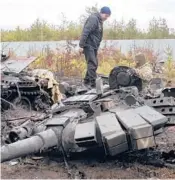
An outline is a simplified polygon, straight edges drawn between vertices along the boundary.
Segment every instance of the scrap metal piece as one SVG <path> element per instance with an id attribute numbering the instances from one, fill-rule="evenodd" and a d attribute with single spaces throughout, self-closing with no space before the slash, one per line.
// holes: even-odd
<path id="1" fill-rule="evenodd" d="M 128 109 L 130 110 L 120 111 L 116 111 L 115 113 L 120 122 L 125 128 L 128 133 L 129 137 L 130 143 L 132 150 L 138 150 L 148 148 L 154 146 L 155 144 L 153 136 L 153 129 L 151 125 L 146 122 L 143 118 L 133 111 L 133 109 Z"/>
<path id="2" fill-rule="evenodd" d="M 156 130 L 162 127 L 166 124 L 168 120 L 167 117 L 158 112 L 152 108 L 148 106 L 140 106 L 142 107 L 135 108 L 134 111 L 135 112 L 140 115 L 143 119 L 153 126 L 154 130 Z"/>
<path id="3" fill-rule="evenodd" d="M 128 150 L 128 147 L 126 135 L 122 128 L 121 127 L 115 115 L 115 114 L 107 112 L 108 113 L 104 113 L 99 116 L 96 117 L 96 121 L 100 130 L 101 136 L 102 136 L 102 140 L 104 144 L 106 150 L 106 154 L 108 154 L 112 156 L 116 155 L 122 152 L 124 152 Z"/>
<path id="4" fill-rule="evenodd" d="M 95 122 L 93 121 L 89 122 L 83 123 L 80 124 L 77 124 L 75 131 L 74 140 L 75 138 L 75 143 L 80 147 L 86 147 L 90 146 L 97 145 L 96 128 Z"/>

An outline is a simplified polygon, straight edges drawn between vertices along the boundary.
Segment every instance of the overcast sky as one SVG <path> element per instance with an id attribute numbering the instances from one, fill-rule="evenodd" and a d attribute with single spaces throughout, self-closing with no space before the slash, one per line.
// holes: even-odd
<path id="1" fill-rule="evenodd" d="M 0 0 L 0 28 L 4 28 L 8 29 L 13 28 L 19 25 L 19 26 L 24 28 L 29 26 L 38 18 L 43 19 L 53 24 L 58 25 L 61 17 L 61 13 L 64 13 L 68 20 L 78 20 L 79 16 L 85 12 L 85 6 L 92 6 L 97 3 L 99 7 L 106 6 L 110 6 L 112 13 L 111 20 L 115 19 L 120 21 L 122 17 L 126 21 L 134 17 L 138 22 L 138 26 L 144 29 L 148 27 L 148 23 L 152 18 L 153 16 L 157 18 L 162 17 L 167 19 L 168 24 L 170 28 L 175 28 L 175 20 L 174 22 L 175 13 L 174 9 L 175 5 L 175 0 Z"/>

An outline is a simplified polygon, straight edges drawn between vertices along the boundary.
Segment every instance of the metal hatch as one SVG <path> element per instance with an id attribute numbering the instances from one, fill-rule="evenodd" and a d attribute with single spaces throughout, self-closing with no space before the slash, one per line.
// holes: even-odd
<path id="1" fill-rule="evenodd" d="M 23 70 L 28 66 L 39 57 L 35 57 L 31 56 L 33 57 L 22 57 L 10 58 L 3 62 L 3 64 L 1 61 L 1 71 L 6 72 L 20 73 Z"/>

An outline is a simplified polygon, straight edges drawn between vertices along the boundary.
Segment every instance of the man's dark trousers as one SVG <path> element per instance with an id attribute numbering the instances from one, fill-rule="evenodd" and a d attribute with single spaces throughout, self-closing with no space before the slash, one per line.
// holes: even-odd
<path id="1" fill-rule="evenodd" d="M 91 47 L 85 47 L 84 50 L 85 57 L 87 65 L 87 71 L 84 79 L 84 83 L 87 84 L 91 85 L 93 88 L 95 85 L 96 78 L 97 76 L 96 71 L 98 67 L 97 51 L 98 50 Z"/>

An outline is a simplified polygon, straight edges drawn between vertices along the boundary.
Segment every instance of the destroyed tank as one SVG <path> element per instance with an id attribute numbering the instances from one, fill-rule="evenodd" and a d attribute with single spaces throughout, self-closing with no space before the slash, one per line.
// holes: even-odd
<path id="1" fill-rule="evenodd" d="M 31 122 L 28 122 L 17 129 L 8 134 L 13 139 L 12 143 L 1 147 L 1 162 L 3 162 L 16 158 L 43 151 L 57 148 L 65 156 L 70 156 L 74 153 L 97 149 L 101 150 L 105 156 L 115 156 L 122 153 L 136 151 L 156 146 L 155 137 L 159 131 L 168 121 L 167 117 L 158 112 L 151 107 L 145 105 L 142 98 L 139 98 L 139 94 L 138 87 L 132 85 L 139 79 L 133 78 L 133 73 L 129 73 L 126 75 L 128 68 L 121 67 L 121 71 L 124 76 L 120 76 L 120 81 L 118 81 L 118 76 L 114 76 L 111 78 L 116 79 L 117 88 L 111 88 L 110 85 L 101 85 L 101 78 L 97 78 L 96 89 L 87 90 L 82 93 L 69 97 L 62 102 L 62 104 L 57 106 L 53 111 L 54 112 L 52 117 L 47 119 L 44 123 L 34 127 Z M 123 77 L 127 77 L 132 80 L 126 83 L 125 79 L 121 80 Z M 120 70 L 119 66 L 117 69 L 119 75 Z M 123 69 L 127 69 L 127 71 L 123 71 Z M 132 69 L 131 72 L 135 72 Z"/>
<path id="2" fill-rule="evenodd" d="M 53 103 L 52 99 L 51 98 L 50 92 L 43 88 L 42 85 L 44 83 L 38 83 L 36 78 L 30 76 L 30 74 L 26 71 L 24 71 L 27 66 L 37 59 L 36 57 L 22 58 L 14 58 L 16 59 L 5 58 L 2 56 L 3 61 L 1 61 L 1 106 L 4 110 L 5 109 L 9 108 L 9 102 L 13 103 L 15 105 L 19 105 L 26 109 L 31 109 L 34 107 L 35 110 L 39 110 L 48 109 Z"/>

